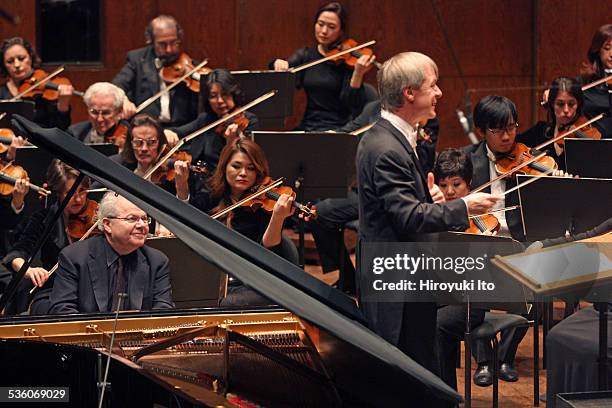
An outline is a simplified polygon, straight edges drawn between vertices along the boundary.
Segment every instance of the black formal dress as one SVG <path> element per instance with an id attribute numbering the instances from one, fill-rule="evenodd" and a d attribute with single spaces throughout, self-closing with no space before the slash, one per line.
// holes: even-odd
<path id="1" fill-rule="evenodd" d="M 57 101 L 50 101 L 37 94 L 37 97 L 24 99 L 33 101 L 35 104 L 35 108 L 33 121 L 44 128 L 49 128 L 56 127 L 65 130 L 69 127 L 71 122 L 70 111 L 64 112 L 57 110 Z M 14 97 L 12 96 L 6 84 L 0 85 L 0 100 L 8 100 Z"/>
<path id="2" fill-rule="evenodd" d="M 467 207 L 461 199 L 441 204 L 434 204 L 428 190 L 426 175 L 406 137 L 386 119 L 380 119 L 374 127 L 363 136 L 358 147 L 356 165 L 358 173 L 359 205 L 359 252 L 364 243 L 377 241 L 384 242 L 403 242 L 418 241 L 420 234 L 447 231 L 464 231 L 468 226 Z M 430 371 L 438 374 L 438 366 L 436 358 L 436 303 L 367 302 L 360 299 L 360 305 L 371 329 Z M 357 266 L 358 285 L 366 281 L 367 269 Z M 430 395 L 416 395 L 417 404 L 431 405 Z"/>
<path id="3" fill-rule="evenodd" d="M 156 57 L 152 45 L 142 48 L 129 51 L 127 55 L 127 62 L 118 74 L 113 78 L 112 83 L 123 89 L 130 100 L 137 106 L 160 91 L 160 80 L 159 72 L 162 66 L 158 61 L 156 67 Z M 190 89 L 182 82 L 170 91 L 170 121 L 163 123 L 164 127 L 178 126 L 188 123 L 196 118 L 198 111 L 198 94 Z M 160 98 L 158 99 L 142 111 L 155 118 L 159 118 L 161 110 Z"/>
<path id="4" fill-rule="evenodd" d="M 304 89 L 307 96 L 307 104 L 304 116 L 300 124 L 296 130 L 313 131 L 332 130 L 344 126 L 353 116 L 357 116 L 362 110 L 366 100 L 364 87 L 352 88 L 350 82 L 353 72 L 346 64 L 328 61 L 301 71 L 297 73 L 296 82 L 297 89 Z M 296 67 L 323 58 L 316 48 L 301 48 L 288 58 L 289 67 Z M 274 66 L 272 61 L 270 67 Z"/>
<path id="5" fill-rule="evenodd" d="M 118 276 L 119 256 L 108 243 L 105 236 L 101 235 L 70 245 L 62 250 L 59 255 L 59 264 L 50 298 L 50 314 L 56 314 L 108 312 L 112 310 L 114 291 Z M 144 246 L 123 257 L 123 273 L 126 279 L 126 289 L 127 297 L 121 310 L 150 310 L 174 308 L 171 293 L 169 262 L 167 256 L 155 249 Z"/>

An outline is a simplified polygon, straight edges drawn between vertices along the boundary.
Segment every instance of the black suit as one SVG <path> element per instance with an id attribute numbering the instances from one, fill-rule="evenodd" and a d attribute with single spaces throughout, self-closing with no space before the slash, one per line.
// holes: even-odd
<path id="1" fill-rule="evenodd" d="M 489 159 L 487 155 L 486 141 L 482 141 L 475 145 L 468 145 L 462 149 L 469 155 L 472 162 L 473 168 L 473 176 L 470 188 L 474 189 L 490 181 Z M 505 212 L 506 219 L 511 236 L 518 241 L 525 241 L 525 236 L 523 231 L 522 218 L 520 209 L 510 210 Z M 505 208 L 519 204 L 517 191 L 505 196 Z M 516 186 L 516 179 L 514 176 L 510 179 L 506 179 L 506 190 Z M 489 193 L 491 192 L 490 186 L 482 191 Z"/>
<path id="2" fill-rule="evenodd" d="M 468 228 L 467 208 L 462 199 L 443 204 L 433 204 L 427 185 L 426 175 L 407 140 L 389 121 L 382 119 L 362 137 L 357 152 L 357 161 L 359 200 L 359 244 L 372 241 L 393 242 L 418 240 L 419 234 L 446 231 L 462 231 Z M 381 336 L 404 352 L 416 361 L 434 373 L 438 371 L 435 357 L 436 305 L 431 303 L 383 303 L 361 301 L 361 306 L 371 328 Z M 358 269 L 358 281 L 365 281 L 364 271 Z"/>
<path id="3" fill-rule="evenodd" d="M 102 234 L 95 237 L 73 244 L 63 249 L 59 255 L 59 265 L 50 299 L 50 314 L 109 312 L 109 304 L 112 297 L 112 289 L 109 285 L 111 268 L 107 267 L 107 247 L 110 247 Z M 128 305 L 139 310 L 166 309 L 174 307 L 171 296 L 168 259 L 162 252 L 145 246 L 135 251 L 136 259 L 123 268 L 128 277 L 127 298 Z"/>
<path id="4" fill-rule="evenodd" d="M 159 71 L 155 65 L 155 54 L 152 46 L 129 51 L 127 57 L 127 63 L 113 79 L 112 83 L 123 89 L 130 100 L 137 106 L 160 91 L 160 84 Z M 198 94 L 188 89 L 186 85 L 183 83 L 178 85 L 170 91 L 170 112 L 171 118 L 168 123 L 163 123 L 164 127 L 179 126 L 195 119 L 198 112 Z M 159 98 L 141 112 L 157 118 L 160 114 L 161 106 Z"/>

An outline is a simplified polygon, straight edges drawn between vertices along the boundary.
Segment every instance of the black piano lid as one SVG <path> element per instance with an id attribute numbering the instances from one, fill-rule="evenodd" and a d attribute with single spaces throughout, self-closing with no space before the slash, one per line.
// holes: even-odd
<path id="1" fill-rule="evenodd" d="M 433 396 L 456 402 L 462 401 L 461 396 L 445 384 L 442 380 L 365 327 L 360 312 L 347 296 L 306 273 L 296 266 L 209 217 L 197 209 L 107 158 L 59 129 L 45 129 L 22 117 L 15 115 L 12 122 L 14 126 L 22 128 L 32 143 L 49 151 L 63 161 L 102 183 L 131 201 L 168 228 L 198 254 L 288 310 L 322 330 L 322 338 L 329 333 L 328 346 L 334 350 L 321 350 L 321 356 L 332 373 L 335 384 L 342 391 L 376 404 L 386 401 L 393 403 L 410 401 L 410 390 L 428 391 Z"/>

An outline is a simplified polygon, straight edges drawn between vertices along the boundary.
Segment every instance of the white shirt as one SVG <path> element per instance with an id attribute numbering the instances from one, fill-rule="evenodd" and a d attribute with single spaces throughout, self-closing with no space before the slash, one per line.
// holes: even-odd
<path id="1" fill-rule="evenodd" d="M 389 111 L 382 109 L 381 112 L 381 117 L 387 120 L 398 130 L 402 133 L 407 140 L 409 144 L 412 148 L 416 156 L 419 157 L 416 151 L 417 137 L 417 129 L 413 127 L 407 122 L 399 116 Z"/>
<path id="2" fill-rule="evenodd" d="M 494 214 L 498 218 L 500 225 L 500 229 L 497 235 L 501 236 L 510 237 L 510 233 L 506 219 L 506 211 L 501 211 Z M 492 180 L 498 176 L 497 171 L 495 168 L 495 164 L 496 158 L 494 153 L 489 148 L 486 144 L 487 154 L 489 161 L 489 180 Z M 502 178 L 491 185 L 491 193 L 494 195 L 503 195 L 506 189 L 505 182 Z M 492 210 L 500 209 L 505 207 L 505 195 L 504 198 L 496 203 Z"/>

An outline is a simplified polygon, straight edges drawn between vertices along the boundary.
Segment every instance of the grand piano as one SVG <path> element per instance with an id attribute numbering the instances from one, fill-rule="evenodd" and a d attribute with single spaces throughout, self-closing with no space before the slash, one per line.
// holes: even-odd
<path id="1" fill-rule="evenodd" d="M 417 406 L 414 401 L 444 401 L 457 404 L 462 398 L 438 378 L 367 328 L 358 309 L 350 298 L 307 274 L 299 268 L 215 221 L 195 208 L 179 200 L 57 129 L 43 129 L 17 115 L 12 122 L 27 134 L 30 141 L 129 199 L 171 230 L 182 241 L 207 261 L 235 277 L 273 301 L 279 306 L 260 308 L 214 308 L 120 313 L 117 319 L 114 314 L 73 315 L 5 318 L 0 320 L 0 386 L 52 386 L 69 388 L 69 402 L 51 406 L 91 407 L 99 404 L 107 358 L 111 361 L 102 406 L 117 407 L 184 407 L 207 406 L 248 407 Z"/>

